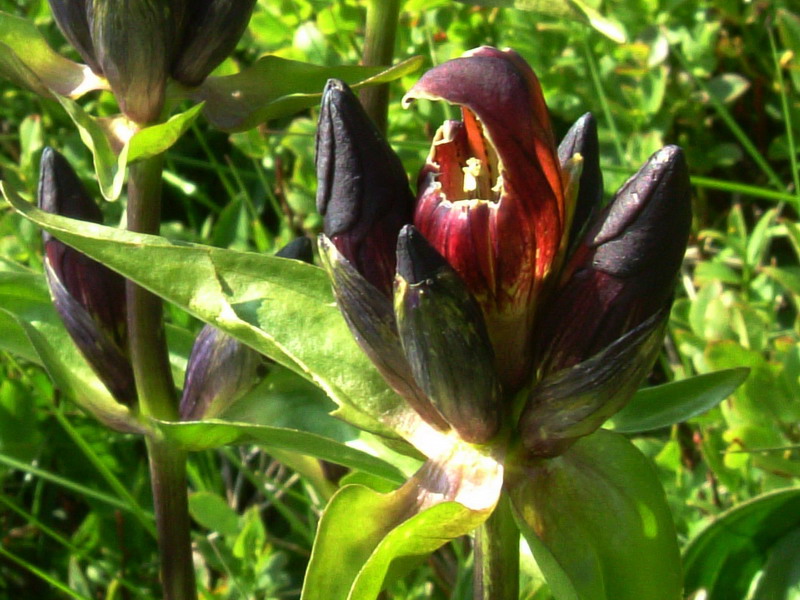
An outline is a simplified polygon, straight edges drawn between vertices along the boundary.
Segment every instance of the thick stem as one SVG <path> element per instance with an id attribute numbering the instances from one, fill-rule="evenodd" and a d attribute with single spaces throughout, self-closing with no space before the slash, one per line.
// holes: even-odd
<path id="1" fill-rule="evenodd" d="M 165 339 L 161 299 L 128 280 L 127 293 L 128 329 L 131 359 L 139 398 L 139 409 L 143 415 L 165 420 L 177 420 L 177 405 Z M 159 155 L 133 164 L 129 167 L 127 229 L 139 233 L 158 234 L 160 223 L 163 156 Z"/>
<path id="2" fill-rule="evenodd" d="M 396 33 L 400 10 L 400 0 L 369 0 L 367 7 L 366 26 L 366 31 L 362 64 L 367 66 L 391 65 L 393 58 Z M 382 133 L 386 134 L 389 97 L 389 84 L 383 84 L 378 86 L 363 89 L 360 93 L 360 99 L 366 111 Z"/>
<path id="3" fill-rule="evenodd" d="M 186 477 L 186 453 L 179 449 L 160 440 L 149 438 L 147 444 L 149 457 L 151 481 L 157 527 L 161 580 L 163 588 L 164 600 L 195 600 L 197 596 L 193 562 L 192 558 Z"/>
<path id="4" fill-rule="evenodd" d="M 513 517 L 508 497 L 504 492 L 495 510 L 488 520 L 477 530 L 475 541 L 474 600 L 519 600 L 519 552 L 520 534 Z"/>
<path id="5" fill-rule="evenodd" d="M 191 547 L 186 474 L 186 452 L 152 435 L 146 439 L 147 443 L 160 558 L 160 572 L 165 600 L 196 600 L 197 596 Z M 161 299 L 128 280 L 126 288 L 128 319 L 129 349 L 137 388 L 139 408 L 142 415 L 164 420 L 178 420 L 177 401 L 169 363 L 163 323 L 163 308 Z M 158 235 L 160 224 L 163 156 L 159 155 L 131 165 L 129 173 L 127 227 L 131 231 Z"/>

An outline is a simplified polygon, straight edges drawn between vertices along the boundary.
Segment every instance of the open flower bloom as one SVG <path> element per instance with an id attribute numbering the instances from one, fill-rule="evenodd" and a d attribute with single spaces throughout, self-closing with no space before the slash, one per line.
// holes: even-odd
<path id="1" fill-rule="evenodd" d="M 594 432 L 629 400 L 658 355 L 676 278 L 684 253 L 691 223 L 689 177 L 682 151 L 673 145 L 657 151 L 603 208 L 596 127 L 591 114 L 580 118 L 557 148 L 537 76 L 516 52 L 483 47 L 429 70 L 407 94 L 404 103 L 421 98 L 446 101 L 460 106 L 463 120 L 446 122 L 436 134 L 413 199 L 400 163 L 343 82 L 329 81 L 323 100 L 317 146 L 319 179 L 318 206 L 326 221 L 320 250 L 339 305 L 355 337 L 387 381 L 428 424 L 441 431 L 455 430 L 461 439 L 532 458 L 560 455 L 581 437 Z"/>

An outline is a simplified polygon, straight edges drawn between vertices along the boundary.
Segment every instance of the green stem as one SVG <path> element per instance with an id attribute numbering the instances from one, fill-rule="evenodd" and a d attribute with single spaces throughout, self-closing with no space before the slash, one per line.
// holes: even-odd
<path id="1" fill-rule="evenodd" d="M 390 65 L 393 61 L 396 32 L 399 20 L 400 6 L 400 0 L 369 0 L 367 5 L 366 30 L 362 63 L 366 66 L 375 66 Z M 388 118 L 389 84 L 365 88 L 360 93 L 360 99 L 367 113 L 375 123 L 381 132 L 385 135 L 387 128 Z"/>
<path id="2" fill-rule="evenodd" d="M 187 455 L 184 451 L 154 436 L 146 438 L 148 453 L 160 559 L 160 570 L 164 600 L 196 600 L 197 596 L 191 549 L 190 525 L 188 509 L 186 465 Z M 140 413 L 145 417 L 173 421 L 178 419 L 178 406 L 168 358 L 163 317 L 162 300 L 129 280 L 126 288 L 130 353 L 137 389 Z M 130 231 L 157 235 L 160 230 L 162 174 L 164 162 L 163 154 L 130 165 L 129 173 L 127 226 Z"/>
<path id="3" fill-rule="evenodd" d="M 519 553 L 520 533 L 512 515 L 510 503 L 505 493 L 501 497 L 495 510 L 487 521 L 478 529 L 475 540 L 474 593 L 474 600 L 519 600 Z"/>
<path id="4" fill-rule="evenodd" d="M 149 457 L 151 481 L 158 534 L 158 544 L 161 561 L 160 568 L 161 579 L 165 600 L 193 600 L 197 598 L 194 570 L 192 558 L 186 477 L 186 453 L 164 441 L 148 438 L 147 443 Z"/>
<path id="5" fill-rule="evenodd" d="M 174 387 L 169 363 L 163 323 L 163 308 L 161 299 L 128 280 L 127 292 L 128 329 L 131 359 L 139 398 L 139 408 L 142 414 L 164 420 L 176 420 L 178 416 Z M 127 227 L 129 231 L 158 235 L 160 225 L 163 154 L 130 165 L 129 173 Z"/>

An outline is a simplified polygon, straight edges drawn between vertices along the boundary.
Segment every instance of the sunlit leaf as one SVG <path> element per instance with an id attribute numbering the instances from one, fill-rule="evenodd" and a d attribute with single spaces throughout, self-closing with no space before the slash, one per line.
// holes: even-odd
<path id="1" fill-rule="evenodd" d="M 580 440 L 562 456 L 532 464 L 519 472 L 509 472 L 507 485 L 517 519 L 533 553 L 555 596 L 560 600 L 675 600 L 681 597 L 681 567 L 676 535 L 664 493 L 651 463 L 624 436 L 601 430 Z"/>

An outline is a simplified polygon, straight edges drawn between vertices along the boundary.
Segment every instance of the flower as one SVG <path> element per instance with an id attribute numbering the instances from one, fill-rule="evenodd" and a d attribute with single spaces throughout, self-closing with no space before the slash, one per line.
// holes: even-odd
<path id="1" fill-rule="evenodd" d="M 593 432 L 629 400 L 657 356 L 691 222 L 688 169 L 680 149 L 671 145 L 657 152 L 601 209 L 602 184 L 596 126 L 590 114 L 580 118 L 557 148 L 537 76 L 516 52 L 484 47 L 429 70 L 405 96 L 404 104 L 420 98 L 445 101 L 461 106 L 462 121 L 447 121 L 437 133 L 419 178 L 417 199 L 413 199 L 398 160 L 345 84 L 329 81 L 323 99 L 317 143 L 319 187 L 317 202 L 326 227 L 319 246 L 339 306 L 356 339 L 388 382 L 427 423 L 444 432 L 452 428 L 467 442 L 517 449 L 531 457 L 560 455 L 578 439 Z"/>
<path id="2" fill-rule="evenodd" d="M 133 373 L 127 351 L 127 335 L 125 279 L 121 276 L 45 232 L 43 236 L 45 269 L 55 306 L 68 332 L 94 371 L 119 403 L 130 406 L 137 400 Z M 95 223 L 102 223 L 102 214 L 65 158 L 51 148 L 45 148 L 41 156 L 38 201 L 41 209 L 51 213 Z"/>
<path id="3" fill-rule="evenodd" d="M 49 0 L 56 22 L 65 36 L 94 72 L 107 78 L 123 112 L 136 123 L 145 123 L 157 120 L 163 108 L 168 76 L 185 85 L 196 86 L 233 50 L 247 25 L 256 0 L 205 0 L 194 2 L 179 0 L 164 2 L 153 0 Z"/>

